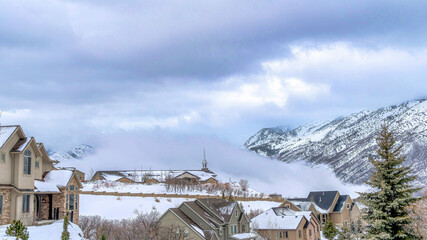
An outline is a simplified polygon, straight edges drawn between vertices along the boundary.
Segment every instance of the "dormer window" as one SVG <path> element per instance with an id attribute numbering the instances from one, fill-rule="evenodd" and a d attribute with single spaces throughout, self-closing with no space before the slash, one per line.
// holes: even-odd
<path id="1" fill-rule="evenodd" d="M 31 151 L 27 150 L 24 153 L 24 174 L 30 175 L 31 173 Z"/>

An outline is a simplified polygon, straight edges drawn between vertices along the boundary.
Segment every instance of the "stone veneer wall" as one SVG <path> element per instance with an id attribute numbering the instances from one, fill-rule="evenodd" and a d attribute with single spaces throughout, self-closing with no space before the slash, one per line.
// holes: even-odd
<path id="1" fill-rule="evenodd" d="M 11 190 L 9 189 L 0 189 L 0 195 L 4 196 L 3 197 L 3 205 L 2 214 L 0 214 L 0 225 L 4 225 L 9 223 L 10 221 L 10 210 L 11 198 L 10 194 Z"/>

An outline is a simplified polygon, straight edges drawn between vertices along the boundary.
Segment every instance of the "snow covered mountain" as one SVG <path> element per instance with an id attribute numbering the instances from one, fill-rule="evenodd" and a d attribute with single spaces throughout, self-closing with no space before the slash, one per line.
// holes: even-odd
<path id="1" fill-rule="evenodd" d="M 81 144 L 71 148 L 69 151 L 61 152 L 55 152 L 49 151 L 49 155 L 52 160 L 56 160 L 62 162 L 66 162 L 70 160 L 80 160 L 87 156 L 95 153 L 95 148 L 89 145 L 85 144 Z"/>
<path id="2" fill-rule="evenodd" d="M 382 123 L 387 122 L 394 133 L 398 144 L 403 144 L 403 153 L 407 155 L 407 163 L 412 164 L 421 185 L 427 186 L 427 100 L 416 100 L 393 106 L 372 110 L 366 110 L 330 121 L 318 123 L 313 123 L 301 126 L 292 130 L 280 128 L 264 128 L 248 139 L 244 145 L 248 149 L 262 155 L 288 162 L 304 160 L 311 165 L 325 164 L 331 167 L 339 178 L 344 181 L 354 183 L 361 183 L 369 177 L 369 171 L 372 167 L 367 157 L 375 154 L 376 144 L 376 134 Z"/>

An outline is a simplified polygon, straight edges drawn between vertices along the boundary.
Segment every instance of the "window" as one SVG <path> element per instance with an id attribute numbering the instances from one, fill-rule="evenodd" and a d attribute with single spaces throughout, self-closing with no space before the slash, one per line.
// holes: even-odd
<path id="1" fill-rule="evenodd" d="M 302 231 L 300 230 L 299 229 L 298 234 L 299 238 L 302 238 Z"/>
<path id="2" fill-rule="evenodd" d="M 283 232 L 281 231 L 277 232 L 279 233 L 278 236 L 279 234 L 279 238 L 283 238 Z"/>
<path id="3" fill-rule="evenodd" d="M 312 231 L 313 230 L 309 229 L 309 234 L 310 238 L 312 235 Z"/>
<path id="4" fill-rule="evenodd" d="M 24 153 L 24 174 L 26 174 L 30 175 L 31 173 L 31 151 L 27 150 Z"/>
<path id="5" fill-rule="evenodd" d="M 285 204 L 285 208 L 290 208 L 290 204 Z"/>
<path id="6" fill-rule="evenodd" d="M 327 218 L 326 214 L 323 214 L 322 217 L 322 223 L 326 223 Z"/>
<path id="7" fill-rule="evenodd" d="M 222 226 L 221 228 L 220 226 L 219 233 L 222 237 L 223 231 Z"/>
<path id="8" fill-rule="evenodd" d="M 4 163 L 6 162 L 6 156 L 3 152 L 1 155 L 1 162 Z"/>
<path id="9" fill-rule="evenodd" d="M 74 185 L 70 185 L 69 189 L 70 191 L 74 191 L 75 190 L 75 186 Z"/>
<path id="10" fill-rule="evenodd" d="M 188 229 L 186 227 L 183 232 L 183 237 L 188 237 L 189 235 Z"/>
<path id="11" fill-rule="evenodd" d="M 75 207 L 74 205 L 76 211 L 78 208 L 78 195 L 75 195 Z"/>
<path id="12" fill-rule="evenodd" d="M 30 205 L 30 195 L 23 195 L 23 199 L 22 212 L 25 213 L 29 213 Z"/>
<path id="13" fill-rule="evenodd" d="M 348 222 L 346 221 L 345 220 L 344 225 L 347 226 Z"/>
<path id="14" fill-rule="evenodd" d="M 350 204 L 348 202 L 347 204 L 347 209 L 351 208 L 350 207 Z"/>
<path id="15" fill-rule="evenodd" d="M 237 232 L 237 225 L 232 225 L 231 228 L 231 234 L 236 234 Z"/>
<path id="16" fill-rule="evenodd" d="M 319 226 L 317 226 L 317 232 L 319 232 Z"/>
<path id="17" fill-rule="evenodd" d="M 288 238 L 288 231 L 285 231 L 285 238 Z"/>
<path id="18" fill-rule="evenodd" d="M 246 226 L 247 225 L 243 224 L 241 226 L 242 233 L 246 232 Z"/>
<path id="19" fill-rule="evenodd" d="M 69 210 L 74 210 L 74 202 L 75 204 L 74 199 L 74 194 L 69 194 Z"/>
<path id="20" fill-rule="evenodd" d="M 3 203 L 3 195 L 0 195 L 0 215 L 2 215 Z"/>
<path id="21" fill-rule="evenodd" d="M 235 214 L 236 218 L 238 215 L 238 211 L 236 209 Z"/>
<path id="22" fill-rule="evenodd" d="M 38 170 L 39 166 L 39 162 L 37 160 L 35 163 L 35 168 L 37 168 Z"/>

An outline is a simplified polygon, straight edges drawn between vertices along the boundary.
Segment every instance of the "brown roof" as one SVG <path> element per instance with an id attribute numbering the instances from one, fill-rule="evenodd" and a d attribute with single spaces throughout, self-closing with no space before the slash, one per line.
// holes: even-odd
<path id="1" fill-rule="evenodd" d="M 219 199 L 207 198 L 205 199 L 198 199 L 197 201 L 201 202 L 202 204 L 208 208 L 217 215 L 221 217 L 224 222 L 229 222 L 230 220 L 235 207 L 238 203 L 233 201 L 228 201 L 224 199 Z"/>

